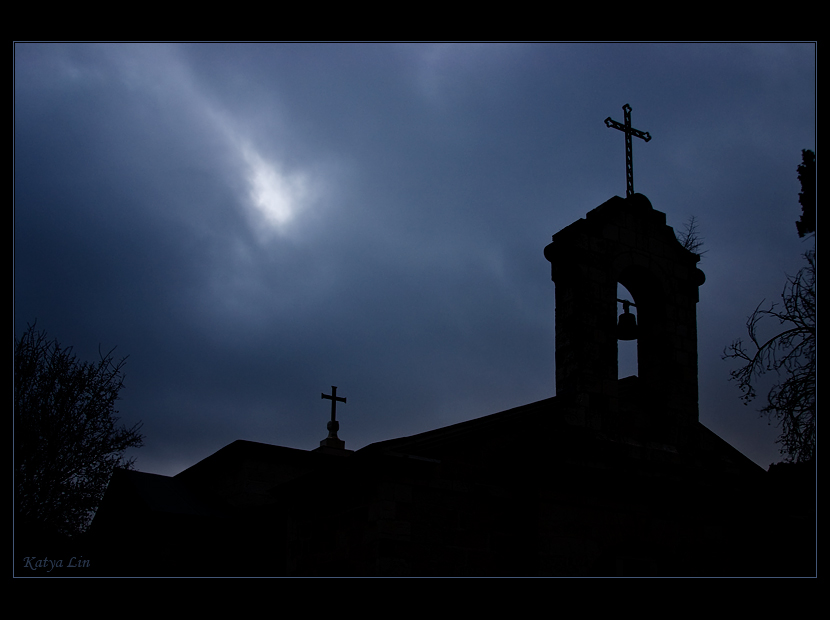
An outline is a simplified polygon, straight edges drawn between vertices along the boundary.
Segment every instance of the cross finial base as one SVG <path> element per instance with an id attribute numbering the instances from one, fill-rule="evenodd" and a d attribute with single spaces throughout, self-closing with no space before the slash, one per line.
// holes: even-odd
<path id="1" fill-rule="evenodd" d="M 329 421 L 327 424 L 327 429 L 329 432 L 328 437 L 324 441 L 338 442 L 341 444 L 345 443 L 337 437 L 337 432 L 339 429 L 339 422 L 335 421 Z"/>
<path id="2" fill-rule="evenodd" d="M 323 440 L 321 440 L 320 445 L 321 448 L 326 448 L 345 449 L 345 442 L 336 437 L 328 437 Z"/>

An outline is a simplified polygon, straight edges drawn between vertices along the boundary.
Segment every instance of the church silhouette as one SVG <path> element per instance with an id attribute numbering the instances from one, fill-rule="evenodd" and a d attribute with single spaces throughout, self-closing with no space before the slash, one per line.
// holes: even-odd
<path id="1" fill-rule="evenodd" d="M 632 193 L 625 198 L 613 197 L 558 233 L 544 250 L 556 289 L 556 397 L 408 437 L 379 442 L 351 452 L 337 436 L 336 403 L 346 401 L 331 389 L 332 419 L 319 449 L 308 451 L 238 440 L 173 477 L 123 470 L 116 471 L 90 530 L 98 572 L 111 575 L 312 576 L 699 576 L 777 574 L 782 560 L 764 543 L 770 503 L 767 473 L 698 422 L 696 304 L 704 276 L 697 266 L 700 257 L 684 248 L 645 196 Z M 618 339 L 637 339 L 638 375 L 618 380 Z M 618 300 L 617 285 L 622 284 L 634 298 Z"/>

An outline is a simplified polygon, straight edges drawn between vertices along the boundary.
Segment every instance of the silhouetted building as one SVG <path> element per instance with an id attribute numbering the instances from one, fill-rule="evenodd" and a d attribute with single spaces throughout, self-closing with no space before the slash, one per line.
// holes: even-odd
<path id="1" fill-rule="evenodd" d="M 117 471 L 92 526 L 98 572 L 145 575 L 452 576 L 708 575 L 781 574 L 778 558 L 758 542 L 766 530 L 757 513 L 768 509 L 764 471 L 698 422 L 696 306 L 703 273 L 697 269 L 698 256 L 681 247 L 664 218 L 641 194 L 613 198 L 555 235 L 545 251 L 556 287 L 556 397 L 413 436 L 372 444 L 352 453 L 329 442 L 313 452 L 238 440 L 174 477 Z M 638 339 L 638 375 L 618 380 L 618 336 Z M 617 283 L 627 288 L 633 298 L 617 301 Z M 635 307 L 637 320 L 616 316 L 623 301 L 623 316 Z"/>

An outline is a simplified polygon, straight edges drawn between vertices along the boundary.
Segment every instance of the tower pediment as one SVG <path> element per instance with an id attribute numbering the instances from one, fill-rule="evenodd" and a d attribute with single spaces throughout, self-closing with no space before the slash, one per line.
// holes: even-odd
<path id="1" fill-rule="evenodd" d="M 655 210 L 648 198 L 638 193 L 626 198 L 614 197 L 589 212 L 586 216 L 555 234 L 543 253 L 551 265 L 551 276 L 556 285 L 556 375 L 557 395 L 572 396 L 589 410 L 586 418 L 604 426 L 617 427 L 626 425 L 622 410 L 636 410 L 645 432 L 654 432 L 664 440 L 681 441 L 682 429 L 698 421 L 696 306 L 699 288 L 706 278 L 697 267 L 699 256 L 682 247 L 666 220 L 665 213 Z M 622 402 L 617 377 L 618 352 L 616 328 L 618 313 L 617 284 L 622 284 L 632 295 L 631 305 L 637 307 L 638 331 L 638 403 Z"/>

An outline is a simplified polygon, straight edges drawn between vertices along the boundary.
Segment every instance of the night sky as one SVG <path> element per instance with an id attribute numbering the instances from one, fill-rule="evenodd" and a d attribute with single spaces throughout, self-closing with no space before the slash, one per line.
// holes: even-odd
<path id="1" fill-rule="evenodd" d="M 238 438 L 311 450 L 325 437 L 331 404 L 319 396 L 338 386 L 340 437 L 352 449 L 486 415 L 554 396 L 554 286 L 543 250 L 555 233 L 615 195 L 625 196 L 624 136 L 602 123 L 607 116 L 623 122 L 623 103 L 632 105 L 632 126 L 652 135 L 650 143 L 634 139 L 634 184 L 677 231 L 694 215 L 704 244 L 698 323 L 701 422 L 763 467 L 781 460 L 775 440 L 779 430 L 757 414 L 762 402 L 745 407 L 728 373 L 736 364 L 721 359 L 723 348 L 746 333 L 745 320 L 761 300 L 775 301 L 813 242 L 797 238 L 800 150 L 816 148 L 816 47 L 814 43 L 626 44 L 69 44 L 15 44 L 14 336 L 32 322 L 89 361 L 115 346 L 115 356 L 128 356 L 118 415 L 127 426 L 142 420 L 146 446 L 132 453 L 138 470 L 173 475 Z M 527 429 L 528 447 L 543 440 Z"/>

